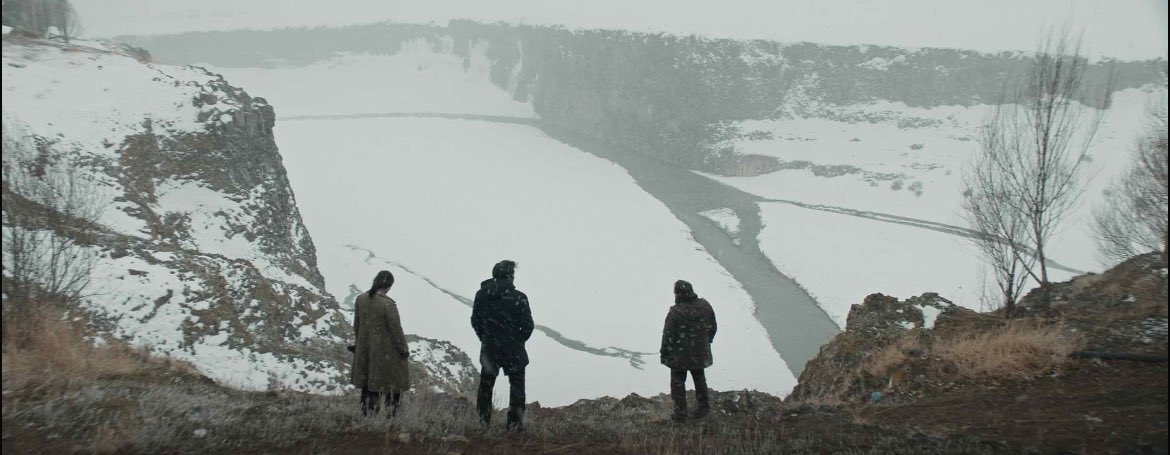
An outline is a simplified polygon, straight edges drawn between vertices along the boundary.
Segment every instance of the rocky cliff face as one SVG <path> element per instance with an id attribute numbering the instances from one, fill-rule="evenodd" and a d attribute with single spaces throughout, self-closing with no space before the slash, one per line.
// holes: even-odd
<path id="1" fill-rule="evenodd" d="M 907 49 L 884 46 L 832 46 L 804 43 L 787 44 L 597 30 L 571 31 L 557 28 L 482 24 L 455 20 L 448 27 L 384 24 L 328 29 L 299 29 L 265 32 L 222 32 L 127 38 L 165 60 L 184 63 L 207 62 L 222 66 L 299 65 L 346 53 L 394 54 L 405 41 L 425 39 L 466 58 L 469 66 L 473 54 L 483 52 L 490 61 L 492 82 L 519 100 L 532 102 L 543 122 L 691 168 L 733 174 L 743 159 L 727 141 L 752 133 L 736 129 L 732 123 L 743 119 L 797 117 L 849 117 L 846 105 L 888 102 L 920 107 L 998 103 L 1005 76 L 1021 70 L 1028 60 L 1024 53 L 987 54 L 951 49 Z M 1142 62 L 1108 62 L 1092 66 L 1086 79 L 1101 84 L 1110 66 L 1117 68 L 1116 89 L 1160 81 L 1167 64 L 1162 61 Z M 905 119 L 908 127 L 915 127 L 915 119 Z M 219 51 L 230 45 L 234 53 Z"/>
<path id="2" fill-rule="evenodd" d="M 92 281 L 79 305 L 104 333 L 146 347 L 159 354 L 191 362 L 205 375 L 227 385 L 248 389 L 274 388 L 336 393 L 346 388 L 349 358 L 345 346 L 353 331 L 336 300 L 325 292 L 313 242 L 303 223 L 272 133 L 275 123 L 274 107 L 200 68 L 152 64 L 146 55 L 124 46 L 100 42 L 57 43 L 6 35 L 3 41 L 5 142 L 4 167 L 32 183 L 49 182 L 51 176 L 67 176 L 81 186 L 99 212 L 94 236 L 77 240 L 76 252 L 94 262 Z M 410 347 L 419 352 L 419 383 L 436 390 L 457 391 L 465 387 L 473 367 L 464 353 L 441 341 L 418 339 Z M 5 201 L 28 199 L 6 183 Z M 60 226 L 40 226 L 66 237 L 71 233 Z"/>
<path id="3" fill-rule="evenodd" d="M 1142 362 L 1160 359 L 1164 363 L 1167 349 L 1167 269 L 1158 252 L 1131 259 L 1102 274 L 1086 274 L 1045 289 L 1039 288 L 1022 298 L 1012 320 L 1007 320 L 1001 310 L 981 314 L 956 306 L 932 292 L 903 300 L 879 294 L 869 295 L 862 304 L 852 306 L 846 330 L 820 349 L 819 355 L 808 363 L 790 400 L 822 400 L 851 402 L 877 400 L 915 400 L 931 395 L 940 396 L 977 390 L 993 390 L 1004 384 L 1023 381 L 1024 386 L 1037 377 L 1062 378 L 1064 364 L 1071 358 L 1100 358 Z M 964 374 L 963 363 L 996 362 L 1000 370 L 980 375 Z"/>
<path id="4" fill-rule="evenodd" d="M 871 294 L 862 304 L 851 307 L 845 331 L 823 346 L 817 356 L 807 363 L 790 398 L 797 400 L 820 399 L 839 400 L 862 399 L 873 391 L 885 388 L 890 378 L 868 371 L 867 365 L 882 351 L 901 342 L 909 335 L 926 337 L 955 319 L 971 316 L 974 312 L 955 305 L 933 292 L 901 301 L 881 294 Z"/>

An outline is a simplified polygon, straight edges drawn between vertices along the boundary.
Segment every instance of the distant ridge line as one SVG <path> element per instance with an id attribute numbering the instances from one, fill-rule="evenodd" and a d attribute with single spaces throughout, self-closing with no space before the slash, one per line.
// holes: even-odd
<path id="1" fill-rule="evenodd" d="M 313 120 L 339 120 L 369 118 L 432 118 L 462 120 L 474 120 L 503 123 L 508 123 L 537 126 L 540 120 L 536 117 L 504 116 L 498 115 L 470 114 L 433 112 L 386 112 L 382 113 L 340 114 L 305 115 L 298 115 L 277 117 L 277 120 L 286 121 Z"/>

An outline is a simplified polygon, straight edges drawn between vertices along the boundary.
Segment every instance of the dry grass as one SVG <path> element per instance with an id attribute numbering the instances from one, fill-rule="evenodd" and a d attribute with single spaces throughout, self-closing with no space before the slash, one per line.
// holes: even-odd
<path id="1" fill-rule="evenodd" d="M 528 431 L 521 435 L 506 434 L 499 419 L 488 431 L 480 428 L 469 402 L 443 395 L 412 394 L 405 397 L 401 413 L 393 418 L 360 415 L 357 397 L 245 392 L 235 391 L 205 383 L 172 385 L 128 380 L 101 380 L 54 399 L 5 405 L 5 421 L 35 428 L 40 434 L 59 434 L 96 453 L 333 453 L 344 447 L 343 453 L 622 453 L 655 454 L 707 453 L 718 455 L 844 452 L 851 449 L 871 448 L 880 453 L 997 453 L 978 442 L 912 438 L 841 420 L 851 418 L 822 413 L 808 430 L 786 430 L 774 420 L 748 416 L 717 415 L 702 423 L 673 424 L 669 421 L 666 401 L 641 410 L 603 409 L 529 414 Z M 823 424 L 832 428 L 833 439 L 826 439 Z"/>
<path id="2" fill-rule="evenodd" d="M 3 372 L 5 389 L 18 389 L 49 384 L 54 385 L 83 383 L 115 376 L 134 375 L 150 365 L 145 354 L 118 343 L 98 347 L 85 339 L 86 333 L 79 322 L 66 320 L 60 312 L 47 311 L 24 321 L 13 321 L 6 318 L 6 325 L 3 355 Z M 22 333 L 23 339 L 19 341 L 11 337 L 15 333 Z M 22 324 L 21 330 L 12 330 L 12 324 Z"/>
<path id="3" fill-rule="evenodd" d="M 469 398 L 419 392 L 406 395 L 398 417 L 361 416 L 356 395 L 328 396 L 278 392 L 244 392 L 221 387 L 134 350 L 119 345 L 96 347 L 86 341 L 80 324 L 67 321 L 59 316 L 38 318 L 22 346 L 6 342 L 4 356 L 4 425 L 40 435 L 32 444 L 53 443 L 91 453 L 269 453 L 287 451 L 328 453 L 356 441 L 362 445 L 357 452 L 462 453 L 476 452 L 607 453 L 617 452 L 657 454 L 699 453 L 726 454 L 773 453 L 819 453 L 830 446 L 840 449 L 867 447 L 894 452 L 965 450 L 974 453 L 994 453 L 982 445 L 961 441 L 907 439 L 848 422 L 824 423 L 846 431 L 829 442 L 818 432 L 777 430 L 775 409 L 763 414 L 725 414 L 701 424 L 675 425 L 669 421 L 669 404 L 664 399 L 625 407 L 615 405 L 529 413 L 528 432 L 520 436 L 504 434 L 500 410 L 491 429 L 481 429 Z M 829 411 L 821 411 L 819 419 L 838 419 Z M 840 403 L 817 400 L 820 409 Z"/>
<path id="4" fill-rule="evenodd" d="M 863 366 L 864 371 L 873 376 L 878 377 L 885 377 L 896 367 L 904 364 L 908 357 L 906 353 L 909 349 L 919 348 L 918 337 L 914 331 L 910 331 L 897 341 L 876 352 L 867 359 Z"/>
<path id="5" fill-rule="evenodd" d="M 972 379 L 987 378 L 1011 378 L 1026 379 L 1045 373 L 1069 361 L 1069 354 L 1081 348 L 1084 343 L 1082 336 L 1067 332 L 1062 324 L 1046 324 L 1034 321 L 1011 321 L 1002 327 L 968 335 L 964 335 L 943 339 L 936 342 L 933 348 L 934 355 L 948 363 L 960 377 Z"/>
<path id="6" fill-rule="evenodd" d="M 847 403 L 838 395 L 831 395 L 821 394 L 823 395 L 808 396 L 786 402 L 786 406 L 793 408 L 805 406 L 816 408 L 831 408 L 843 406 Z"/>

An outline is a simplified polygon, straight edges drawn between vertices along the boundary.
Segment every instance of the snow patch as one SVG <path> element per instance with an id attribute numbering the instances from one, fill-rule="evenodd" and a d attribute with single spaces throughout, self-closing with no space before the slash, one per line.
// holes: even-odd
<path id="1" fill-rule="evenodd" d="M 935 322 L 942 311 L 934 306 L 926 305 L 922 305 L 918 307 L 922 314 L 924 322 L 923 328 L 932 330 L 935 326 Z"/>
<path id="2" fill-rule="evenodd" d="M 738 237 L 741 227 L 741 220 L 733 209 L 727 208 L 721 208 L 699 212 L 700 215 L 711 220 L 720 226 L 731 237 L 738 243 Z"/>

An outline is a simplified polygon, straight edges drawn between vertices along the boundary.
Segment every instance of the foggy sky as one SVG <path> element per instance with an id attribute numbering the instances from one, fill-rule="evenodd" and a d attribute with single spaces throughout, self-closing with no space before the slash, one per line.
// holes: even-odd
<path id="1" fill-rule="evenodd" d="M 805 41 L 829 44 L 872 44 L 911 47 L 948 47 L 989 51 L 1034 49 L 1044 29 L 1070 24 L 1084 33 L 1087 54 L 1125 59 L 1165 58 L 1167 54 L 1167 0 L 850 0 L 728 0 L 692 2 L 669 0 L 413 0 L 354 0 L 348 1 L 264 0 L 73 0 L 82 19 L 84 36 L 105 37 L 124 34 L 155 34 L 197 30 L 264 29 L 298 26 L 344 25 L 384 21 L 445 24 L 447 20 L 464 18 L 488 22 L 500 21 L 543 25 L 558 24 L 571 28 L 614 28 L 738 38 L 758 38 L 789 42 Z"/>

